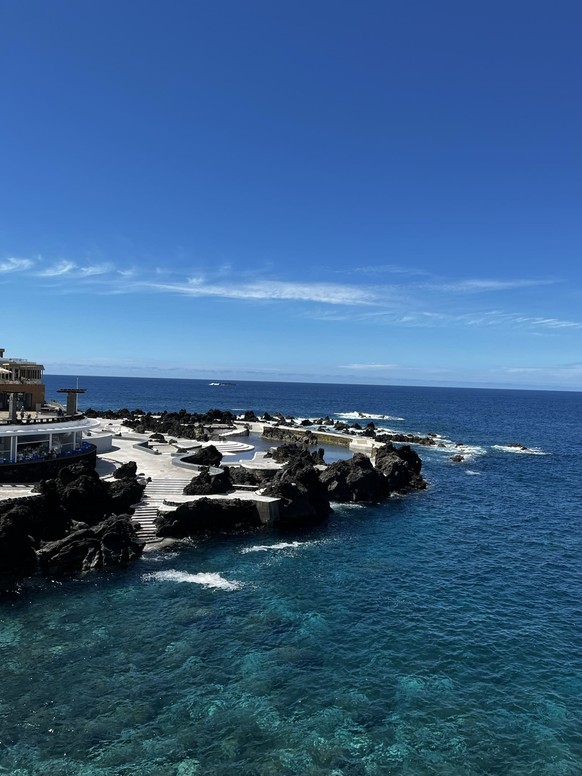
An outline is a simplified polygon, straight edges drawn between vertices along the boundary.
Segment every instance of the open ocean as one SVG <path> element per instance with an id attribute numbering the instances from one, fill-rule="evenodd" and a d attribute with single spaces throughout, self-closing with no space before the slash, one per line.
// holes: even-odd
<path id="1" fill-rule="evenodd" d="M 16 776 L 385 776 L 579 776 L 582 770 L 582 393 L 242 382 L 220 388 L 199 380 L 80 377 L 81 408 L 205 411 L 216 407 L 239 412 L 250 409 L 313 417 L 329 414 L 346 419 L 354 412 L 390 416 L 375 423 L 393 430 L 440 434 L 452 443 L 447 449 L 419 449 L 429 489 L 379 505 L 338 507 L 326 527 L 289 536 L 257 535 L 193 543 L 178 550 L 149 552 L 128 570 L 60 582 L 28 581 L 18 594 L 1 599 L 0 772 Z M 72 378 L 47 377 L 47 396 L 56 399 L 56 389 L 76 384 Z M 451 462 L 452 444 L 462 440 L 467 460 Z M 529 452 L 517 452 L 512 443 L 526 445 Z"/>

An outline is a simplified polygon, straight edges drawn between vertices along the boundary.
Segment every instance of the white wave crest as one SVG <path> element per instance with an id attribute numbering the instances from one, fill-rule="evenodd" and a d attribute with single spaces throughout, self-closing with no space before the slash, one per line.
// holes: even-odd
<path id="1" fill-rule="evenodd" d="M 466 470 L 466 472 L 465 473 L 470 476 L 481 476 L 481 473 L 473 470 Z"/>
<path id="2" fill-rule="evenodd" d="M 544 456 L 550 454 L 536 447 L 530 448 L 513 445 L 493 445 L 492 448 L 498 450 L 509 453 L 532 455 L 540 455 Z"/>
<path id="3" fill-rule="evenodd" d="M 444 447 L 436 447 L 440 450 L 449 454 L 453 453 L 462 455 L 466 459 L 471 459 L 477 457 L 482 456 L 487 454 L 487 448 L 477 445 L 473 445 L 454 443 L 449 442 L 445 444 L 443 441 Z M 434 447 L 429 449 L 435 449 Z"/>
<path id="4" fill-rule="evenodd" d="M 207 587 L 225 590 L 237 590 L 243 585 L 240 582 L 227 580 L 218 573 L 201 573 L 193 574 L 176 570 L 165 570 L 144 575 L 144 580 L 149 581 L 156 581 L 200 584 Z"/>
<path id="5" fill-rule="evenodd" d="M 406 418 L 381 414 L 375 414 L 356 411 L 351 412 L 337 413 L 334 414 L 338 417 L 346 419 L 363 420 L 377 420 L 400 421 L 404 421 Z"/>
<path id="6" fill-rule="evenodd" d="M 294 549 L 311 543 L 308 542 L 304 542 L 294 541 L 289 543 L 285 542 L 269 545 L 254 545 L 250 547 L 244 548 L 240 551 L 243 554 L 254 552 L 260 552 L 273 550 Z"/>

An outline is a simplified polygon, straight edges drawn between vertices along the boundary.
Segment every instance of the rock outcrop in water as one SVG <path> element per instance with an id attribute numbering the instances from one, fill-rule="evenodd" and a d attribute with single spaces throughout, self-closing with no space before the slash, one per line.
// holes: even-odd
<path id="1" fill-rule="evenodd" d="M 422 465 L 420 456 L 408 446 L 398 448 L 388 443 L 377 450 L 374 463 L 365 454 L 357 453 L 350 459 L 337 461 L 326 467 L 322 466 L 323 449 L 311 453 L 306 446 L 296 443 L 285 443 L 271 451 L 273 459 L 286 464 L 277 471 L 250 471 L 240 467 L 229 467 L 226 471 L 213 474 L 206 468 L 183 490 L 186 495 L 209 495 L 228 492 L 238 483 L 261 488 L 260 495 L 279 500 L 278 516 L 271 521 L 271 527 L 287 529 L 305 527 L 324 522 L 332 512 L 330 501 L 343 502 L 378 502 L 396 492 L 401 493 L 409 489 L 427 487 L 420 473 Z M 258 527 L 256 509 L 247 502 L 202 499 L 195 502 L 181 505 L 171 512 L 159 517 L 156 522 L 158 536 L 178 538 L 253 529 Z M 238 503 L 242 510 L 238 518 L 232 510 L 232 503 Z"/>
<path id="2" fill-rule="evenodd" d="M 337 461 L 329 466 L 321 473 L 320 478 L 330 500 L 340 502 L 379 501 L 385 496 L 384 476 L 375 469 L 370 459 L 361 453 L 357 453 L 351 459 Z"/>
<path id="3" fill-rule="evenodd" d="M 300 457 L 294 457 L 284 468 L 277 472 L 269 483 L 262 491 L 262 495 L 280 499 L 279 518 L 276 525 L 285 528 L 321 522 L 327 519 L 332 511 L 326 489 L 321 480 L 318 472 L 311 461 Z"/>
<path id="4" fill-rule="evenodd" d="M 288 442 L 275 447 L 268 454 L 275 461 L 279 463 L 288 463 L 292 461 L 302 461 L 307 465 L 324 464 L 324 450 L 320 447 L 317 451 L 309 452 L 307 446 L 294 442 Z"/>
<path id="5" fill-rule="evenodd" d="M 237 499 L 229 500 L 223 500 L 202 498 L 179 506 L 173 511 L 156 517 L 156 532 L 159 537 L 183 538 L 190 537 L 200 537 L 218 534 L 235 534 L 259 528 L 262 524 L 255 505 L 251 502 Z"/>
<path id="6" fill-rule="evenodd" d="M 422 462 L 418 454 L 408 445 L 395 447 L 389 442 L 378 449 L 374 458 L 374 467 L 383 474 L 387 480 L 386 485 L 388 493 L 404 491 L 408 489 L 426 489 L 426 481 L 421 477 Z"/>
<path id="7" fill-rule="evenodd" d="M 117 565 L 125 565 L 141 555 L 144 544 L 138 541 L 130 518 L 126 513 L 142 496 L 144 485 L 130 475 L 131 467 L 126 468 L 124 477 L 111 483 L 103 482 L 89 465 L 77 464 L 62 469 L 56 478 L 42 481 L 36 486 L 36 496 L 0 502 L 0 582 L 8 587 L 16 580 L 39 572 L 54 576 Z"/>
<path id="8" fill-rule="evenodd" d="M 393 493 L 401 493 L 408 489 L 421 489 L 426 487 L 426 483 L 420 474 L 422 465 L 420 457 L 408 445 L 397 449 L 391 444 L 387 444 L 377 450 L 374 463 L 366 456 L 360 453 L 355 454 L 351 459 L 338 461 L 327 467 L 320 475 L 321 482 L 325 485 L 330 500 L 342 502 L 364 502 L 379 501 L 388 497 Z"/>

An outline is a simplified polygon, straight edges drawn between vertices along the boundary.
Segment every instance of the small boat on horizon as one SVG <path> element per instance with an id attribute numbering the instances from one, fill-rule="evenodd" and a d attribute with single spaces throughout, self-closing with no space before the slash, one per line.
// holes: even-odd
<path id="1" fill-rule="evenodd" d="M 209 386 L 234 386 L 237 384 L 234 382 L 230 382 L 226 381 L 224 382 L 211 382 L 210 381 Z"/>

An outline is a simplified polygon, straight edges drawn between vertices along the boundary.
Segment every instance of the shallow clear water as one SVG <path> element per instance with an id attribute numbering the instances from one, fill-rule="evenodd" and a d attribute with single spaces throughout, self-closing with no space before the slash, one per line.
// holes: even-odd
<path id="1" fill-rule="evenodd" d="M 280 400 L 262 405 L 250 400 L 241 407 L 306 415 L 357 410 L 406 418 L 389 424 L 405 431 L 435 432 L 470 445 L 473 453 L 462 465 L 450 462 L 450 449 L 421 450 L 430 489 L 374 507 L 339 507 L 326 527 L 308 533 L 280 536 L 262 534 L 188 545 L 174 551 L 149 553 L 128 571 L 58 583 L 32 583 L 1 604 L 0 646 L 3 670 L 0 704 L 0 770 L 13 774 L 249 774 L 444 775 L 457 774 L 579 774 L 582 770 L 582 581 L 579 480 L 582 394 L 326 386 L 326 391 L 255 383 L 249 393 Z M 101 405 L 155 408 L 155 396 L 143 393 L 133 401 Z M 512 441 L 537 449 L 538 454 L 509 452 Z M 135 382 L 121 391 L 139 393 Z M 228 404 L 216 401 L 199 409 Z"/>

